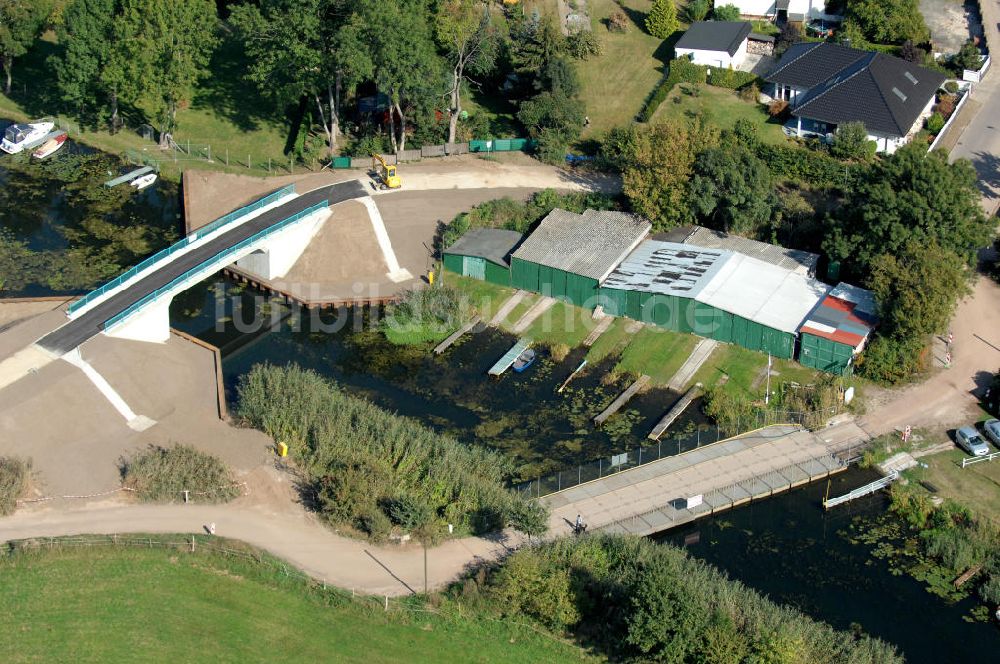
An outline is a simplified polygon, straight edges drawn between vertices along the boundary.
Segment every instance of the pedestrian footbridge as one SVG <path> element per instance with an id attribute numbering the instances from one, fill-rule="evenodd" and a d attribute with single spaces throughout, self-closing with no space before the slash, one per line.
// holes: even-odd
<path id="1" fill-rule="evenodd" d="M 181 240 L 147 259 L 122 275 L 71 304 L 68 310 L 70 321 L 39 340 L 36 344 L 53 355 L 62 356 L 101 332 L 117 337 L 158 342 L 169 339 L 169 305 L 174 296 L 233 262 L 267 279 L 281 277 L 289 270 L 324 223 L 333 214 L 331 207 L 339 203 L 369 196 L 361 181 L 353 180 L 298 194 L 292 184 L 195 231 Z"/>

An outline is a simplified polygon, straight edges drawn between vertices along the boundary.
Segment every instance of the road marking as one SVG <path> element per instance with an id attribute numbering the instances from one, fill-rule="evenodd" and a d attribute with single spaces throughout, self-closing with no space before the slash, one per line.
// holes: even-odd
<path id="1" fill-rule="evenodd" d="M 368 210 L 371 223 L 388 269 L 387 275 L 390 280 L 396 283 L 409 280 L 413 278 L 412 274 L 407 270 L 399 265 L 381 215 L 373 199 L 369 195 L 359 199 Z"/>
<path id="2" fill-rule="evenodd" d="M 125 419 L 128 426 L 135 431 L 144 431 L 157 423 L 148 417 L 136 414 L 98 371 L 83 359 L 79 347 L 62 356 L 62 359 L 79 368 L 119 413 Z"/>

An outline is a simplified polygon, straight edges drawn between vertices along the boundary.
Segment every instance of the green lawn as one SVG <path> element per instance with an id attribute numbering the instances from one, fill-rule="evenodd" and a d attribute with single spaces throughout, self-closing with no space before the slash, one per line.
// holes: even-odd
<path id="1" fill-rule="evenodd" d="M 699 339 L 693 335 L 678 333 L 663 329 L 645 327 L 636 333 L 622 353 L 617 369 L 621 371 L 649 375 L 656 384 L 667 384 L 676 372 L 688 357 Z"/>
<path id="2" fill-rule="evenodd" d="M 601 55 L 579 63 L 577 67 L 581 85 L 581 93 L 591 125 L 584 133 L 583 138 L 597 138 L 612 127 L 627 124 L 634 120 L 644 102 L 663 75 L 665 63 L 669 60 L 671 49 L 661 40 L 646 33 L 642 24 L 652 4 L 650 0 L 622 0 L 620 6 L 631 19 L 630 30 L 625 33 L 613 33 L 607 29 L 605 21 L 620 5 L 612 0 L 591 0 L 588 5 L 593 30 L 603 45 L 603 51 Z"/>
<path id="3" fill-rule="evenodd" d="M 928 469 L 918 468 L 907 473 L 916 479 L 925 480 L 934 486 L 942 497 L 951 498 L 967 506 L 1000 522 L 1000 460 L 984 461 L 962 469 L 961 459 L 967 457 L 966 453 L 957 448 L 919 459 L 928 465 Z M 946 433 L 940 439 L 945 439 Z"/>
<path id="4" fill-rule="evenodd" d="M 581 345 L 586 338 L 595 327 L 597 323 L 593 320 L 591 311 L 562 302 L 557 302 L 528 327 L 524 335 L 538 342 L 550 345 L 565 344 L 571 348 Z M 512 321 L 517 320 L 512 317 Z"/>
<path id="5" fill-rule="evenodd" d="M 775 144 L 785 142 L 786 138 L 779 123 L 771 122 L 762 105 L 742 100 L 735 91 L 706 85 L 698 86 L 698 96 L 690 94 L 691 86 L 687 84 L 678 84 L 671 92 L 651 119 L 650 123 L 666 120 L 671 120 L 697 116 L 724 129 L 732 128 L 739 119 L 749 119 L 758 126 L 758 132 L 762 141 Z"/>
<path id="6" fill-rule="evenodd" d="M 385 613 L 377 603 L 353 599 L 338 591 L 326 591 L 283 576 L 264 565 L 212 554 L 160 549 L 82 548 L 16 554 L 0 558 L 0 617 L 5 627 L 0 633 L 0 646 L 5 662 L 106 662 L 123 661 L 172 662 L 553 662 L 589 660 L 580 649 L 529 629 L 490 618 L 466 607 L 459 613 L 452 605 L 446 616 L 420 610 L 426 607 L 415 600 L 408 601 L 409 610 L 396 608 Z"/>
<path id="7" fill-rule="evenodd" d="M 630 320 L 622 318 L 616 318 L 609 328 L 595 342 L 588 351 L 586 358 L 590 364 L 596 363 L 611 355 L 619 354 L 631 341 L 632 336 L 627 330 Z"/>
<path id="8" fill-rule="evenodd" d="M 724 389 L 762 396 L 765 390 L 764 382 L 767 378 L 764 373 L 767 363 L 767 354 L 749 350 L 734 344 L 720 344 L 694 376 L 694 382 L 701 382 L 707 390 L 719 384 L 726 378 Z M 778 375 L 772 375 L 772 385 L 780 382 L 793 381 L 802 384 L 813 383 L 825 374 L 791 361 L 774 358 L 772 362 L 772 370 Z"/>

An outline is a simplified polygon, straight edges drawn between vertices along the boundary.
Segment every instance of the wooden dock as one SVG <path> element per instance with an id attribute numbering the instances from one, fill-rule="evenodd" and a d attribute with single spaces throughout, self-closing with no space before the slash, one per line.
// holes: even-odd
<path id="1" fill-rule="evenodd" d="M 488 371 L 489 375 L 498 376 L 502 375 L 506 370 L 510 368 L 519 355 L 525 350 L 531 346 L 532 340 L 528 338 L 521 338 L 496 362 L 492 368 Z"/>
<path id="2" fill-rule="evenodd" d="M 684 411 L 690 404 L 701 387 L 701 384 L 696 384 L 687 391 L 671 408 L 667 413 L 656 425 L 648 436 L 648 439 L 654 440 L 658 440 L 670 426 Z"/>
<path id="3" fill-rule="evenodd" d="M 589 334 L 583 343 L 584 346 L 589 348 L 596 342 L 598 338 L 606 332 L 614 322 L 615 318 L 611 316 L 606 316 L 600 320 L 598 324 Z"/>
<path id="4" fill-rule="evenodd" d="M 556 303 L 556 299 L 542 295 L 539 300 L 529 308 L 515 324 L 511 330 L 515 333 L 520 333 L 526 330 L 531 324 Z"/>
<path id="5" fill-rule="evenodd" d="M 433 349 L 435 354 L 441 354 L 457 340 L 481 322 L 480 316 L 475 316 L 472 320 L 468 322 L 449 336 L 437 346 Z"/>
<path id="6" fill-rule="evenodd" d="M 642 388 L 650 382 L 650 376 L 643 374 L 631 385 L 614 400 L 607 408 L 594 418 L 595 425 L 600 426 L 609 418 L 619 410 Z"/>
<path id="7" fill-rule="evenodd" d="M 887 487 L 899 477 L 899 473 L 893 470 L 890 474 L 866 485 L 858 488 L 844 495 L 830 499 L 824 499 L 823 504 L 824 508 L 827 509 L 876 492 Z"/>

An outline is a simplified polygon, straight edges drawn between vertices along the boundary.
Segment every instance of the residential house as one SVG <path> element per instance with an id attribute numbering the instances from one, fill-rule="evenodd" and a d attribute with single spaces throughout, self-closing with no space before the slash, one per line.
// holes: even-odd
<path id="1" fill-rule="evenodd" d="M 931 112 L 937 91 L 947 78 L 943 74 L 885 54 L 856 49 L 833 43 L 815 43 L 798 43 L 790 46 L 772 71 L 763 78 L 772 86 L 767 92 L 773 98 L 790 102 L 792 118 L 786 125 L 786 133 L 802 137 L 829 137 L 836 132 L 838 126 L 848 122 L 862 122 L 880 152 L 891 153 L 907 142 L 922 127 L 923 121 Z"/>
<path id="2" fill-rule="evenodd" d="M 839 21 L 843 17 L 839 15 L 827 13 L 825 0 L 726 0 L 725 4 L 732 4 L 739 8 L 741 16 L 753 18 L 762 18 L 781 23 L 786 21 L 795 22 L 806 22 L 817 19 L 832 21 Z"/>
<path id="3" fill-rule="evenodd" d="M 713 67 L 738 69 L 746 58 L 748 38 L 753 28 L 749 21 L 698 21 L 693 23 L 675 45 L 675 57 L 689 57 L 695 64 Z"/>

